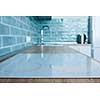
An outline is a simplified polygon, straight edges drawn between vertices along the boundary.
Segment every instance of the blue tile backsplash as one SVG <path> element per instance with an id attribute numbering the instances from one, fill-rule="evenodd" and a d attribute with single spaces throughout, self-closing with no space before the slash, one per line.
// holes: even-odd
<path id="1" fill-rule="evenodd" d="M 37 25 L 35 20 L 33 21 L 30 20 L 29 16 L 0 16 L 0 56 L 5 55 L 8 53 L 12 52 L 13 51 L 19 50 L 28 46 L 31 46 L 32 44 L 36 44 L 36 40 L 37 41 L 34 36 L 34 34 L 38 33 L 38 22 Z M 26 37 L 27 39 L 27 36 L 31 38 L 31 39 L 32 40 L 27 42 Z M 2 46 L 1 44 L 2 41 Z M 32 27 L 33 26 L 35 27 Z"/>
<path id="2" fill-rule="evenodd" d="M 44 42 L 76 42 L 76 35 L 78 34 L 82 34 L 82 33 L 86 34 L 87 37 L 88 27 L 88 16 L 64 16 L 64 17 L 57 19 L 58 18 L 54 19 L 53 19 L 49 21 L 41 21 L 40 24 L 41 28 L 44 26 L 49 26 L 49 31 L 47 32 L 46 33 L 44 29 Z"/>
<path id="3" fill-rule="evenodd" d="M 43 26 L 49 26 L 49 30 L 44 30 L 43 39 L 43 41 L 44 43 L 49 42 L 76 42 L 76 35 L 79 34 L 84 33 L 87 37 L 87 33 L 88 29 L 87 30 L 88 22 L 88 16 L 68 16 L 70 17 L 66 16 L 62 18 L 64 19 L 53 19 L 49 21 L 36 21 L 33 17 L 33 20 L 31 20 L 29 16 L 0 16 L 0 56 L 5 55 L 13 51 L 19 50 L 26 47 L 30 46 L 34 44 L 39 44 L 41 41 L 41 32 L 40 32 Z M 29 40 L 26 40 L 30 38 L 30 42 Z"/>

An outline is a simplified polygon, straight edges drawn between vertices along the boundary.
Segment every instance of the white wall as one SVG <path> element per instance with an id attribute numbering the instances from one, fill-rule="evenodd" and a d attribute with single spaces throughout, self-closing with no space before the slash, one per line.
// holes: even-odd
<path id="1" fill-rule="evenodd" d="M 94 54 L 94 58 L 100 61 L 100 16 L 93 16 L 93 44 Z"/>

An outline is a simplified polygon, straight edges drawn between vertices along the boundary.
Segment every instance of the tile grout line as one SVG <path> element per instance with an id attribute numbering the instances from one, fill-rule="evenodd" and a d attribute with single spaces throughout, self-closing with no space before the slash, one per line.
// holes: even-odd
<path id="1" fill-rule="evenodd" d="M 27 30 L 24 28 L 20 28 L 16 26 L 12 25 L 2 22 L 1 24 L 8 26 L 10 26 L 17 29 L 22 30 L 28 32 L 34 32 L 32 31 Z"/>

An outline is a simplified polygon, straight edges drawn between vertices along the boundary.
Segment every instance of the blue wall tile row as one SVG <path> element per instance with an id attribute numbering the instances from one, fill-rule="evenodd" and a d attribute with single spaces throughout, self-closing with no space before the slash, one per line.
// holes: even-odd
<path id="1" fill-rule="evenodd" d="M 3 15 L 2 20 L 3 23 L 15 26 L 18 25 L 15 23 L 17 23 L 15 19 L 11 16 L 4 16 Z"/>
<path id="2" fill-rule="evenodd" d="M 15 37 L 5 36 L 3 38 L 3 46 L 17 45 L 16 44 L 16 42 Z"/>
<path id="3" fill-rule="evenodd" d="M 10 52 L 22 49 L 28 46 L 30 46 L 34 44 L 36 44 L 36 39 L 31 39 L 32 40 L 29 42 L 27 42 L 26 37 L 29 36 L 31 38 L 32 38 L 31 36 L 35 35 L 33 34 L 38 32 L 38 23 L 37 25 L 35 20 L 32 21 L 28 18 L 30 17 L 22 16 L 0 16 L 0 56 L 5 55 L 8 53 L 10 53 Z M 1 46 L 1 41 L 2 43 L 2 49 Z"/>

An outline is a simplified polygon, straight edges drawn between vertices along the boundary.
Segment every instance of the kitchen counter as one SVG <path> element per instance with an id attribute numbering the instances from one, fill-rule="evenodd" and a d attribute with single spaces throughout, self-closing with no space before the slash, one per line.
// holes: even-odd
<path id="1" fill-rule="evenodd" d="M 10 58 L 0 63 L 0 77 L 3 78 L 100 78 L 100 63 L 90 57 L 87 56 L 80 53 L 81 52 L 76 51 L 73 49 L 67 46 L 60 46 L 44 47 L 43 52 L 40 52 L 42 51 L 38 49 L 42 47 L 37 46 L 39 47 L 32 47 L 29 49 L 25 50 Z"/>

